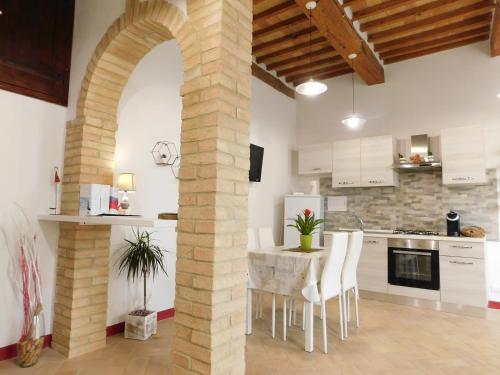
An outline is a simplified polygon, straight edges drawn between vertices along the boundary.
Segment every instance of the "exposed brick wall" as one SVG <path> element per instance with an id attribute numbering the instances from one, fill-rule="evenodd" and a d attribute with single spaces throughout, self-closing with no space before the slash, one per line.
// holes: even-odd
<path id="1" fill-rule="evenodd" d="M 77 214 L 79 203 L 79 184 L 84 183 L 112 183 L 114 163 L 115 133 L 117 128 L 116 113 L 121 93 L 135 66 L 147 52 L 160 43 L 175 37 L 180 47 L 184 65 L 183 97 L 177 263 L 176 270 L 176 334 L 172 358 L 177 374 L 243 374 L 245 370 L 244 359 L 244 345 L 246 245 L 251 77 L 252 2 L 248 0 L 188 0 L 188 19 L 174 6 L 162 0 L 139 1 L 128 0 L 126 13 L 113 23 L 97 47 L 82 84 L 76 119 L 68 124 L 63 185 L 62 213 Z M 70 357 L 97 349 L 105 345 L 110 227 L 62 224 L 60 236 L 53 346 L 60 352 Z"/>

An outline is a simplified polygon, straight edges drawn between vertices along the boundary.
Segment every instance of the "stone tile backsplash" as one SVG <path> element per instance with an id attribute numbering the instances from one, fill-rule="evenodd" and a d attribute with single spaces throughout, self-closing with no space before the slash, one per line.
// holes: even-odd
<path id="1" fill-rule="evenodd" d="M 483 227 L 487 232 L 487 238 L 493 240 L 499 240 L 499 212 L 497 180 L 496 170 L 492 169 L 488 171 L 488 183 L 484 185 L 454 186 L 443 186 L 441 171 L 400 173 L 400 187 L 340 188 L 331 188 L 331 178 L 325 177 L 320 179 L 320 192 L 322 196 L 347 196 L 348 212 L 352 212 L 363 218 L 366 228 L 375 229 L 388 229 L 403 228 L 432 230 L 446 233 L 446 222 L 445 215 L 451 208 L 461 214 L 461 226 L 476 225 Z M 325 229 L 329 230 L 343 227 L 352 227 L 357 224 L 350 214 L 342 212 L 328 212 L 325 199 Z"/>

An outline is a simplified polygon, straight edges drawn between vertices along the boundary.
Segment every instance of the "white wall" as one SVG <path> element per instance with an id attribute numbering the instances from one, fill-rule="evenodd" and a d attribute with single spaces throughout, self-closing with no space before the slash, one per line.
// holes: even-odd
<path id="1" fill-rule="evenodd" d="M 292 151 L 295 144 L 295 131 L 296 101 L 278 92 L 258 79 L 252 78 L 252 115 L 250 135 L 251 142 L 264 148 L 264 156 L 261 182 L 250 183 L 249 196 L 249 227 L 256 229 L 260 227 L 273 227 L 275 240 L 282 244 L 283 214 L 283 196 L 291 191 L 290 179 L 292 168 Z"/>
<path id="2" fill-rule="evenodd" d="M 43 286 L 44 311 L 47 331 L 51 332 L 53 309 L 53 301 L 55 281 L 58 233 L 58 225 L 54 223 L 40 224 L 37 220 L 37 214 L 48 213 L 54 201 L 54 192 L 52 183 L 54 166 L 62 167 L 63 159 L 66 108 L 28 97 L 0 90 L 0 112 L 2 116 L 0 123 L 0 197 L 0 227 L 9 232 L 10 251 L 17 253 L 16 224 L 22 223 L 16 204 L 20 205 L 35 226 L 38 236 L 41 275 Z M 8 249 L 0 233 L 0 299 L 2 306 L 0 312 L 0 348 L 19 341 L 22 326 L 22 304 L 20 296 L 13 290 L 10 275 L 10 259 Z"/>
<path id="3" fill-rule="evenodd" d="M 298 139 L 304 144 L 376 135 L 391 134 L 402 138 L 425 132 L 431 135 L 438 135 L 441 128 L 455 127 L 472 125 L 493 126 L 500 126 L 500 101 L 495 97 L 500 90 L 500 58 L 490 58 L 488 41 L 464 47 L 385 66 L 386 83 L 369 87 L 356 78 L 356 108 L 368 120 L 362 129 L 354 131 L 346 129 L 340 122 L 352 109 L 351 76 L 347 75 L 326 81 L 329 90 L 317 98 L 299 98 L 297 113 Z"/>

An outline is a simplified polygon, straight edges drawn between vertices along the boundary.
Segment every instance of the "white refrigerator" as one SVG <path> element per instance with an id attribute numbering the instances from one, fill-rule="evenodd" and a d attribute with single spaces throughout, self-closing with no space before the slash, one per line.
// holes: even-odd
<path id="1" fill-rule="evenodd" d="M 298 214 L 302 212 L 306 209 L 309 209 L 314 212 L 316 218 L 323 218 L 323 198 L 319 195 L 285 195 L 284 214 L 284 244 L 285 248 L 300 247 L 300 234 L 296 228 L 287 226 L 290 224 L 294 224 L 294 220 Z M 313 241 L 312 246 L 316 248 L 320 246 L 323 228 L 322 224 L 313 236 Z"/>

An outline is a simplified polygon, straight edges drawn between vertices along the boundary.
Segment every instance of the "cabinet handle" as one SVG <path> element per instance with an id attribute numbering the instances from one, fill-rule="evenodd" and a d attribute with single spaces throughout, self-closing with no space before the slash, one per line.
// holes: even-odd
<path id="1" fill-rule="evenodd" d="M 454 248 L 463 249 L 472 249 L 473 247 L 469 245 L 451 245 L 450 247 Z"/>
<path id="2" fill-rule="evenodd" d="M 362 241 L 366 244 L 377 244 L 380 242 L 376 240 L 364 240 L 366 241 Z"/>
<path id="3" fill-rule="evenodd" d="M 337 183 L 340 185 L 352 185 L 355 183 L 351 181 L 341 181 Z"/>
<path id="4" fill-rule="evenodd" d="M 452 181 L 470 181 L 475 180 L 475 177 L 469 176 L 465 176 L 461 177 L 456 177 L 452 178 Z"/>
<path id="5" fill-rule="evenodd" d="M 322 170 L 320 169 L 322 168 L 317 167 L 312 169 L 314 171 Z"/>
<path id="6" fill-rule="evenodd" d="M 381 184 L 385 182 L 384 180 L 369 180 L 368 182 L 371 184 Z"/>
<path id="7" fill-rule="evenodd" d="M 467 265 L 474 265 L 474 262 L 470 262 L 456 261 L 450 261 L 448 262 L 452 264 Z"/>

